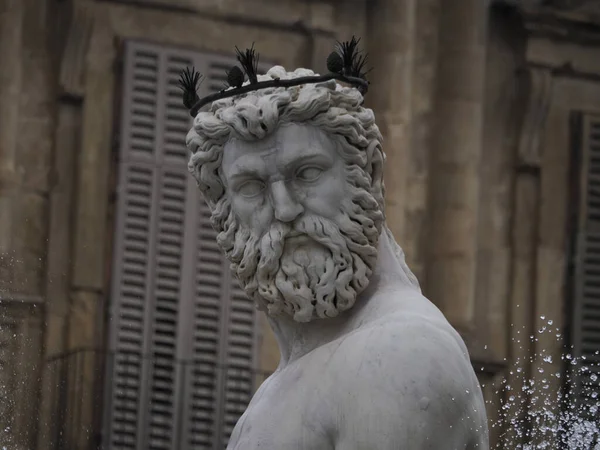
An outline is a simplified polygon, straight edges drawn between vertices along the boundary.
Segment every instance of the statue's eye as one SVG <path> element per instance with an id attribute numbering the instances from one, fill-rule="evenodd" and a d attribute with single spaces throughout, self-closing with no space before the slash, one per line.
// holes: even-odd
<path id="1" fill-rule="evenodd" d="M 296 174 L 296 178 L 297 178 L 303 181 L 314 181 L 318 179 L 323 172 L 321 168 L 313 166 L 309 166 L 300 169 Z"/>
<path id="2" fill-rule="evenodd" d="M 237 189 L 238 193 L 243 196 L 248 198 L 256 196 L 262 192 L 265 188 L 265 184 L 258 180 L 249 180 L 241 184 Z"/>

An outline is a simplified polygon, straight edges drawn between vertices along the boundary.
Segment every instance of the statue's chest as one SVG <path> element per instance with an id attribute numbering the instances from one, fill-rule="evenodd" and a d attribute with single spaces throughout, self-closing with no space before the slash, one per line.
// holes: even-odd
<path id="1" fill-rule="evenodd" d="M 322 398 L 316 398 L 314 389 L 311 381 L 291 376 L 274 380 L 263 390 L 258 392 L 246 411 L 237 424 L 233 432 L 227 450 L 252 450 L 256 449 L 269 450 L 326 450 L 333 449 L 332 442 L 325 431 L 328 418 L 327 402 Z"/>

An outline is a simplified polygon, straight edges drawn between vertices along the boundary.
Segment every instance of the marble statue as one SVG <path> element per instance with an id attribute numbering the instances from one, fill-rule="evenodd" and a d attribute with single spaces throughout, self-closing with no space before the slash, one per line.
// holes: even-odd
<path id="1" fill-rule="evenodd" d="M 331 80 L 289 87 L 271 87 L 213 101 L 207 109 L 196 113 L 186 144 L 192 155 L 188 165 L 212 212 L 212 224 L 218 231 L 218 241 L 247 295 L 266 313 L 282 354 L 278 369 L 261 385 L 234 430 L 227 448 L 234 450 L 266 449 L 271 450 L 455 450 L 488 449 L 488 435 L 483 397 L 464 342 L 440 312 L 422 293 L 385 221 L 382 139 L 372 110 L 364 108 L 361 90 Z M 256 80 L 285 80 L 316 75 L 305 68 L 290 72 L 278 65 Z"/>

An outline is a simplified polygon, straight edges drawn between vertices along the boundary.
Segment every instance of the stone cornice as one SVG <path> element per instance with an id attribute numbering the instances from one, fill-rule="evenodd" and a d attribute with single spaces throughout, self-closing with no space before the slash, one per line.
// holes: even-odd
<path id="1" fill-rule="evenodd" d="M 74 100 L 78 100 L 83 99 L 86 59 L 94 21 L 93 18 L 92 4 L 86 1 L 75 1 L 71 0 L 69 3 L 69 27 L 60 65 L 59 79 L 60 93 L 63 98 Z"/>
<path id="2" fill-rule="evenodd" d="M 513 6 L 518 11 L 522 19 L 524 27 L 531 35 L 547 37 L 567 41 L 591 45 L 600 44 L 600 2 L 589 0 L 560 0 L 548 1 L 532 0 L 519 2 L 503 0 L 496 3 Z"/>
<path id="3" fill-rule="evenodd" d="M 335 29 L 324 28 L 319 26 L 313 26 L 303 18 L 296 17 L 295 19 L 277 20 L 273 18 L 250 15 L 246 13 L 237 11 L 227 11 L 210 5 L 206 6 L 201 5 L 195 6 L 190 6 L 192 2 L 167 0 L 95 0 L 101 4 L 119 4 L 131 7 L 155 10 L 171 14 L 179 14 L 184 13 L 202 16 L 203 18 L 232 24 L 249 25 L 282 32 L 312 36 L 323 36 L 331 38 L 335 38 Z M 355 0 L 344 0 L 347 1 L 357 1 Z M 303 0 L 307 2 L 310 0 Z"/>
<path id="4" fill-rule="evenodd" d="M 523 119 L 518 148 L 517 162 L 519 170 L 529 172 L 534 171 L 540 167 L 542 155 L 541 136 L 543 131 L 551 100 L 553 81 L 553 75 L 552 71 L 546 68 L 529 66 L 523 73 L 527 86 L 528 96 L 526 110 Z"/>
<path id="5" fill-rule="evenodd" d="M 537 10 L 535 11 L 528 10 L 522 12 L 523 22 L 526 30 L 533 35 L 545 36 L 557 39 L 591 45 L 595 45 L 600 44 L 600 22 L 585 21 L 575 17 L 571 17 L 567 14 L 556 11 Z"/>

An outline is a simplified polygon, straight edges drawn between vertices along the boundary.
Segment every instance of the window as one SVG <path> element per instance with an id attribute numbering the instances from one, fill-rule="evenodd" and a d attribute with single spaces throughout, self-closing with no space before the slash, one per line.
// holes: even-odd
<path id="1" fill-rule="evenodd" d="M 600 340 L 600 115 L 580 114 L 577 118 L 574 133 L 578 163 L 574 165 L 576 172 L 573 180 L 574 196 L 577 200 L 574 206 L 572 264 L 570 281 L 571 293 L 568 306 L 571 317 L 570 344 L 573 348 L 573 355 L 580 363 L 572 375 L 574 401 L 579 403 L 582 412 L 598 402 L 592 396 L 599 386 Z"/>
<path id="2" fill-rule="evenodd" d="M 191 122 L 190 113 L 181 105 L 181 92 L 177 86 L 180 71 L 187 66 L 193 66 L 207 77 L 201 87 L 200 96 L 222 89 L 228 69 L 235 63 L 233 58 L 129 41 L 125 46 L 120 134 L 118 191 L 109 328 L 109 357 L 107 365 L 103 439 L 105 449 L 216 449 L 224 447 L 235 424 L 251 398 L 256 347 L 256 319 L 254 306 L 239 287 L 216 243 L 216 234 L 209 223 L 210 212 L 187 169 L 188 154 L 184 144 Z"/>

